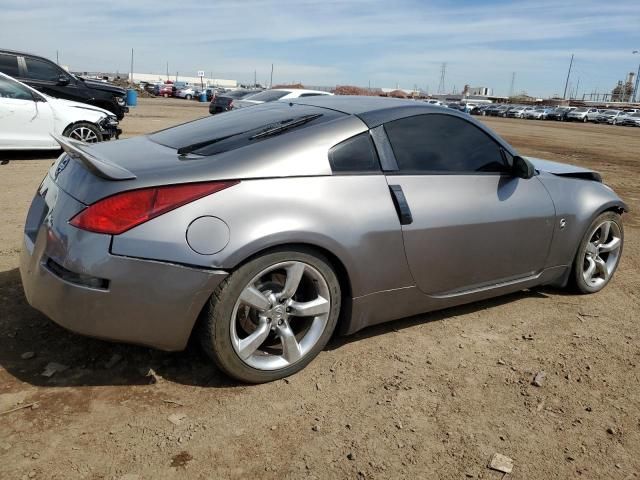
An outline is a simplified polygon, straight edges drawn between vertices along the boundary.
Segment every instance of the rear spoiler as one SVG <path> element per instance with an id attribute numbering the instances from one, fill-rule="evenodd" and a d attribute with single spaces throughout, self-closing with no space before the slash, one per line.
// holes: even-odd
<path id="1" fill-rule="evenodd" d="M 88 169 L 96 175 L 109 180 L 126 180 L 135 179 L 136 175 L 124 168 L 99 157 L 83 148 L 85 144 L 81 143 L 59 135 L 51 134 L 51 135 L 67 154 L 69 156 L 79 161 Z"/>

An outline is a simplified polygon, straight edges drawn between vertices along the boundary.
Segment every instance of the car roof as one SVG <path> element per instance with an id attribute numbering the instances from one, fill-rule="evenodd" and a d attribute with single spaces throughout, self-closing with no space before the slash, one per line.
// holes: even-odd
<path id="1" fill-rule="evenodd" d="M 448 109 L 422 102 L 411 100 L 370 96 L 343 96 L 335 95 L 329 96 L 306 97 L 290 100 L 291 103 L 321 107 L 341 112 L 346 114 L 358 116 L 369 128 L 373 128 L 384 123 L 409 116 L 418 115 L 424 113 L 443 113 L 451 115 L 466 116 L 456 110 Z"/>
<path id="2" fill-rule="evenodd" d="M 27 52 L 18 51 L 7 49 L 0 49 L 0 54 L 7 54 L 21 56 L 27 56 L 36 58 L 46 60 L 51 62 L 51 60 L 46 57 L 39 55 Z"/>

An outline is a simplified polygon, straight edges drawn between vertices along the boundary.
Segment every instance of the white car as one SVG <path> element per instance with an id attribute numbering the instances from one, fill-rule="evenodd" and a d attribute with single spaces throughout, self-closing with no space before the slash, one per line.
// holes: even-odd
<path id="1" fill-rule="evenodd" d="M 189 86 L 176 90 L 175 95 L 175 97 L 182 98 L 189 100 L 190 100 L 196 96 L 196 88 L 192 86 Z"/>
<path id="2" fill-rule="evenodd" d="M 233 109 L 241 108 L 273 101 L 284 101 L 297 98 L 326 95 L 334 95 L 329 92 L 303 89 L 269 89 L 243 98 L 233 102 Z"/>
<path id="3" fill-rule="evenodd" d="M 116 116 L 106 110 L 91 105 L 54 98 L 44 94 L 0 72 L 0 150 L 53 150 L 61 148 L 51 135 L 61 135 L 87 143 L 93 143 L 116 137 L 121 133 Z"/>
<path id="4" fill-rule="evenodd" d="M 600 114 L 599 113 L 598 109 L 594 108 L 585 107 L 581 107 L 571 111 L 567 114 L 566 119 L 568 121 L 581 121 L 585 123 L 590 120 L 595 121 L 595 117 Z"/>

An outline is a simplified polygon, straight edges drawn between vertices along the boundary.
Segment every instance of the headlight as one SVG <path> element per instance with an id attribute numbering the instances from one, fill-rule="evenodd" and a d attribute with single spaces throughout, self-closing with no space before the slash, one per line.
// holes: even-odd
<path id="1" fill-rule="evenodd" d="M 123 106 L 124 106 L 126 102 L 125 101 L 124 97 L 118 96 L 115 97 L 115 98 L 118 105 Z"/>

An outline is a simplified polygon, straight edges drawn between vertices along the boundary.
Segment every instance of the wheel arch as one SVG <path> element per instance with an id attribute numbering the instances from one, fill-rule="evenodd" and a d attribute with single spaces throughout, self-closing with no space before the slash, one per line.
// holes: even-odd
<path id="1" fill-rule="evenodd" d="M 622 200 L 613 200 L 602 205 L 590 215 L 591 216 L 585 224 L 582 233 L 579 238 L 581 242 L 592 223 L 597 218 L 604 213 L 609 212 L 613 212 L 619 215 L 629 211 L 628 207 Z M 580 244 L 578 243 L 573 250 L 572 265 L 576 262 L 578 251 Z"/>
<path id="2" fill-rule="evenodd" d="M 88 124 L 92 125 L 96 128 L 97 128 L 100 133 L 102 130 L 99 125 L 95 122 L 94 122 L 87 120 L 76 120 L 71 122 L 62 129 L 61 133 L 66 136 L 65 133 L 73 127 L 80 124 Z"/>
<path id="3" fill-rule="evenodd" d="M 251 261 L 259 257 L 276 251 L 289 250 L 305 251 L 319 254 L 326 258 L 335 272 L 340 284 L 341 294 L 341 307 L 339 316 L 334 334 L 343 335 L 348 331 L 351 317 L 352 305 L 352 287 L 351 280 L 346 265 L 340 257 L 330 250 L 317 244 L 305 242 L 285 242 L 274 245 L 270 245 L 246 255 L 229 269 L 229 274 Z M 202 320 L 202 316 L 207 307 L 207 301 L 202 306 L 200 312 L 191 328 L 190 340 L 198 329 L 198 325 Z"/>
<path id="4" fill-rule="evenodd" d="M 237 269 L 256 258 L 276 251 L 289 250 L 306 251 L 319 254 L 327 259 L 334 270 L 340 284 L 341 294 L 341 307 L 336 330 L 337 333 L 342 334 L 347 331 L 351 315 L 353 294 L 352 293 L 352 281 L 345 263 L 336 253 L 325 247 L 314 243 L 306 242 L 289 242 L 268 246 L 254 252 L 239 261 L 233 266 L 232 271 Z"/>

